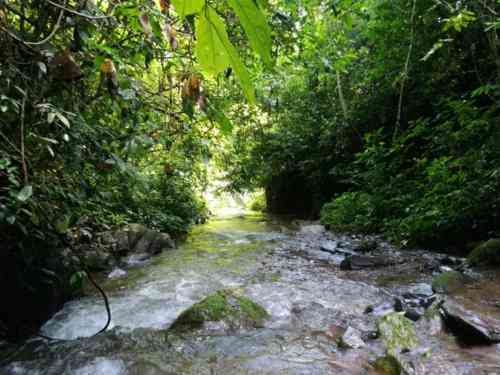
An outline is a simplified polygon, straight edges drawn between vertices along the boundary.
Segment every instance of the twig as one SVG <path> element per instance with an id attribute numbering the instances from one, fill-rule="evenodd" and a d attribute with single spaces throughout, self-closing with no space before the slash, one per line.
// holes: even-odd
<path id="1" fill-rule="evenodd" d="M 411 28 L 410 43 L 404 67 L 403 75 L 402 77 L 399 96 L 398 108 L 396 124 L 393 136 L 393 140 L 397 135 L 401 126 L 401 121 L 402 107 L 404 91 L 406 80 L 408 76 L 409 65 L 413 47 L 414 41 L 414 21 L 416 9 L 416 0 L 413 0 L 413 3 L 410 20 Z"/>
<path id="2" fill-rule="evenodd" d="M 93 16 L 82 13 L 72 9 L 70 9 L 62 5 L 56 3 L 50 0 L 44 0 L 48 3 L 55 7 L 62 9 L 62 10 L 67 12 L 87 19 L 94 20 L 113 18 L 112 12 L 113 13 L 114 11 L 114 7 L 111 11 L 111 15 L 99 16 Z"/>
<path id="3" fill-rule="evenodd" d="M 20 132 L 21 132 L 20 137 L 21 147 L 20 145 L 21 157 L 21 162 L 23 171 L 24 183 L 26 186 L 28 183 L 28 174 L 25 156 L 25 145 L 24 138 L 25 116 L 25 108 L 26 104 L 27 94 L 28 93 L 24 92 L 21 108 L 20 127 L 21 127 Z"/>
<path id="4" fill-rule="evenodd" d="M 51 39 L 52 39 L 58 30 L 60 26 L 64 14 L 64 10 L 61 10 L 59 14 L 58 18 L 54 27 L 52 31 L 47 37 L 40 41 L 36 42 L 28 42 L 24 41 L 25 44 L 30 45 L 41 45 L 46 43 Z"/>

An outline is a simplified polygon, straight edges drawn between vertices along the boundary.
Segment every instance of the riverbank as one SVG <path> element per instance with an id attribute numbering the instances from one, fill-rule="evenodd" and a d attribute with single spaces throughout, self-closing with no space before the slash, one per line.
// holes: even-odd
<path id="1" fill-rule="evenodd" d="M 284 374 L 364 374 L 375 373 L 377 360 L 391 354 L 406 372 L 416 374 L 489 374 L 499 370 L 500 346 L 496 343 L 464 344 L 449 318 L 467 320 L 462 308 L 494 327 L 498 310 L 498 272 L 472 271 L 461 259 L 422 250 L 402 251 L 377 237 L 337 235 L 326 231 L 320 226 L 303 223 L 299 226 L 258 216 L 247 216 L 213 221 L 197 228 L 180 247 L 153 258 L 140 267 L 131 268 L 125 276 L 107 279 L 103 286 L 109 293 L 113 316 L 111 330 L 99 336 L 64 342 L 48 342 L 37 339 L 29 341 L 0 368 L 5 374 L 33 374 L 42 369 L 48 373 L 91 374 Z M 174 336 L 168 329 L 181 313 L 213 293 L 228 288 L 262 306 L 269 316 L 260 327 L 242 327 L 236 330 L 210 321 L 193 331 Z M 98 298 L 92 295 L 69 303 L 43 327 L 42 332 L 64 338 L 89 336 L 105 322 L 105 312 Z M 394 346 L 390 339 L 392 328 L 379 324 L 386 316 L 396 316 L 408 325 L 410 334 Z M 435 278 L 454 270 L 464 276 L 463 284 L 445 293 L 436 293 Z"/>

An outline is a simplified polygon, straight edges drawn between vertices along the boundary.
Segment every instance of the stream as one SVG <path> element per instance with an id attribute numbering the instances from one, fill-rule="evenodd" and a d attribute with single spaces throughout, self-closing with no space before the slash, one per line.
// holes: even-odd
<path id="1" fill-rule="evenodd" d="M 104 275 L 100 281 L 110 298 L 112 321 L 108 331 L 98 336 L 91 336 L 105 324 L 106 314 L 102 301 L 97 294 L 69 302 L 42 327 L 42 334 L 69 340 L 51 342 L 38 338 L 32 338 L 16 349 L 0 367 L 1 375 L 28 374 L 125 375 L 212 374 L 376 374 L 371 365 L 376 358 L 384 355 L 385 347 L 374 335 L 377 319 L 394 310 L 394 299 L 406 293 L 429 288 L 435 268 L 444 255 L 422 251 L 402 251 L 379 239 L 376 253 L 399 260 L 389 266 L 348 271 L 338 267 L 347 253 L 353 253 L 363 237 L 331 234 L 318 225 L 304 225 L 248 214 L 217 218 L 195 228 L 184 243 L 176 249 L 166 251 L 143 264 L 129 268 L 125 275 L 111 279 Z M 435 333 L 429 321 L 421 319 L 415 323 L 420 344 L 416 349 L 404 355 L 410 373 L 419 374 L 500 374 L 500 344 L 480 346 L 463 346 L 449 331 L 438 329 Z M 173 337 L 166 334 L 168 327 L 183 311 L 213 292 L 228 288 L 234 289 L 263 306 L 271 315 L 263 327 L 230 332 L 217 326 L 182 337 Z M 500 314 L 500 309 L 484 302 L 495 298 L 499 300 L 497 279 L 489 284 L 488 297 L 469 290 L 463 297 L 468 302 Z M 338 339 L 350 327 L 361 333 L 364 345 L 355 349 L 342 348 Z"/>

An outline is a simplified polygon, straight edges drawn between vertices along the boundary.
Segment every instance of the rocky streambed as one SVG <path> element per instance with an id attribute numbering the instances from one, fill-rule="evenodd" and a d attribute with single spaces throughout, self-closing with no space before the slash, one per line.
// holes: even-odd
<path id="1" fill-rule="evenodd" d="M 111 330 L 93 337 L 106 320 L 106 313 L 98 296 L 90 295 L 67 304 L 41 329 L 44 334 L 72 340 L 51 342 L 35 337 L 18 348 L 6 348 L 0 367 L 0 374 L 342 374 L 500 374 L 500 275 L 493 271 L 478 271 L 468 268 L 463 259 L 429 252 L 400 250 L 376 237 L 338 235 L 327 231 L 321 226 L 308 223 L 292 224 L 258 216 L 216 219 L 196 229 L 181 247 L 167 251 L 123 272 L 114 271 L 103 284 L 110 297 L 112 316 Z"/>

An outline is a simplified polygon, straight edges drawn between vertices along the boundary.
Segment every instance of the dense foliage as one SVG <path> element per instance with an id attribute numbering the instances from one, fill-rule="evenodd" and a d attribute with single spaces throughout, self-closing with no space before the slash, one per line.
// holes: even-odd
<path id="1" fill-rule="evenodd" d="M 247 65 L 260 64 L 271 65 L 269 30 L 263 9 L 251 0 L 215 3 L 202 0 L 124 0 L 0 0 L 0 238 L 4 248 L 0 257 L 2 267 L 12 269 L 8 274 L 0 268 L 2 286 L 17 285 L 22 295 L 26 290 L 36 294 L 44 283 L 52 284 L 64 260 L 57 254 L 74 242 L 94 237 L 97 232 L 128 223 L 140 223 L 176 236 L 186 233 L 192 224 L 204 220 L 209 213 L 201 197 L 208 184 L 208 163 L 213 149 L 231 129 L 232 125 L 224 114 L 227 105 L 226 92 L 230 90 L 241 106 L 250 106 L 256 100 Z"/>
<path id="2" fill-rule="evenodd" d="M 499 101 L 500 97 L 499 22 L 497 1 L 471 2 L 452 2 L 434 0 L 344 1 L 309 1 L 299 4 L 279 3 L 281 18 L 290 21 L 277 25 L 283 45 L 277 45 L 279 75 L 260 74 L 259 87 L 266 92 L 265 113 L 254 117 L 253 123 L 240 128 L 228 153 L 238 157 L 228 168 L 234 189 L 263 186 L 274 195 L 291 196 L 285 189 L 288 182 L 299 186 L 294 193 L 296 200 L 310 200 L 311 211 L 301 209 L 303 214 L 317 214 L 322 204 L 322 221 L 337 230 L 381 231 L 405 243 L 462 247 L 466 242 L 498 235 L 499 227 L 500 156 Z"/>

